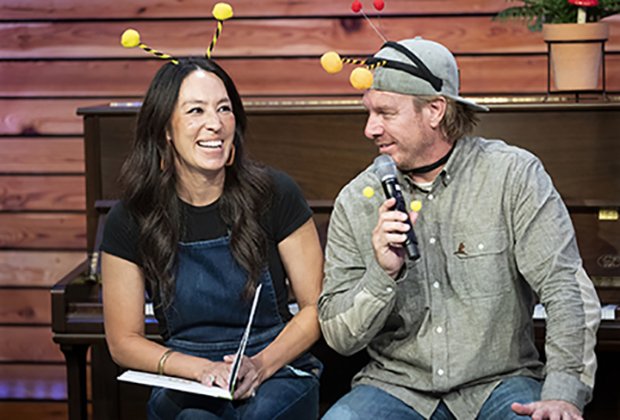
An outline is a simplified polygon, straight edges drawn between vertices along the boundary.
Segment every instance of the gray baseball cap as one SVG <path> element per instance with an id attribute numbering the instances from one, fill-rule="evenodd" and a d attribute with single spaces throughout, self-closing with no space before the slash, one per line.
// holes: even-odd
<path id="1" fill-rule="evenodd" d="M 380 64 L 374 69 L 372 89 L 392 92 L 409 95 L 440 95 L 451 98 L 477 111 L 489 111 L 487 107 L 459 96 L 459 72 L 456 61 L 452 53 L 444 45 L 419 37 L 394 42 L 388 42 L 384 44 L 381 50 L 374 55 L 373 60 Z"/>

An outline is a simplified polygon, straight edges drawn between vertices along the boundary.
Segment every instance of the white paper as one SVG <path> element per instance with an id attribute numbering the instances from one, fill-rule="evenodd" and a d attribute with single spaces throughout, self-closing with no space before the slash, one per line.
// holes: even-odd
<path id="1" fill-rule="evenodd" d="M 231 367 L 228 390 L 215 386 L 206 386 L 196 381 L 170 376 L 138 371 L 129 370 L 120 375 L 117 379 L 121 381 L 130 382 L 145 385 L 162 387 L 182 391 L 205 395 L 219 398 L 232 399 L 242 358 L 249 338 L 252 324 L 259 298 L 262 284 L 259 284 L 256 290 L 247 324 Z"/>
<path id="2" fill-rule="evenodd" d="M 116 378 L 121 381 L 130 382 L 145 385 L 162 387 L 182 391 L 210 396 L 232 400 L 232 395 L 229 390 L 215 386 L 206 386 L 196 381 L 181 378 L 138 371 L 128 370 Z"/>

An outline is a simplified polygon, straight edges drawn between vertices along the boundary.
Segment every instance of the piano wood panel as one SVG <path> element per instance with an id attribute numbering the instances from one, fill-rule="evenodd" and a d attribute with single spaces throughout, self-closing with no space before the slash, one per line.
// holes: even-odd
<path id="1" fill-rule="evenodd" d="M 61 278 L 75 267 L 86 258 L 86 253 L 81 251 L 71 252 L 47 251 L 8 251 L 0 249 L 0 287 L 22 287 L 26 286 L 35 287 L 51 287 Z"/>
<path id="2" fill-rule="evenodd" d="M 0 14 L 5 19 L 38 19 L 43 16 L 48 19 L 77 19 L 126 17 L 133 18 L 157 18 L 210 16 L 212 4 L 203 0 L 162 0 L 155 2 L 151 0 L 129 0 L 112 4 L 109 0 L 90 0 L 86 2 L 79 0 L 56 0 L 51 4 L 41 5 L 40 0 L 4 0 L 0 5 Z M 235 18 L 269 16 L 290 16 L 309 15 L 313 16 L 352 15 L 350 8 L 351 0 L 341 0 L 321 2 L 319 7 L 316 0 L 261 0 L 259 4 L 254 0 L 234 0 L 233 4 Z M 506 0 L 415 0 L 389 0 L 380 16 L 407 13 L 423 14 L 430 13 L 494 13 L 506 7 Z M 364 10 L 370 15 L 376 13 L 369 1 Z"/>
<path id="3" fill-rule="evenodd" d="M 0 139 L 0 173 L 30 173 L 61 173 L 84 174 L 83 138 L 44 138 L 22 137 L 16 138 L 6 137 Z M 0 70 L 0 74 L 3 74 L 3 81 L 11 84 L 11 72 L 4 72 Z M 0 69 L 4 64 L 0 62 Z"/>
<path id="4" fill-rule="evenodd" d="M 0 325 L 37 324 L 51 324 L 51 306 L 49 293 L 49 289 L 0 289 Z M 0 337 L 7 337 L 9 336 L 0 333 Z M 4 357 L 2 352 L 0 350 L 0 358 Z"/>
<path id="5" fill-rule="evenodd" d="M 35 249 L 84 250 L 86 246 L 85 231 L 85 214 L 49 213 L 10 213 L 8 214 L 0 214 L 0 249 Z"/>
<path id="6" fill-rule="evenodd" d="M 0 344 L 0 361 L 4 362 L 9 361 L 24 361 L 40 363 L 64 363 L 64 358 L 58 345 L 52 341 L 52 333 L 49 326 L 36 327 L 32 326 L 28 327 L 24 326 L 2 326 L 0 329 Z"/>
<path id="7" fill-rule="evenodd" d="M 85 210 L 85 183 L 84 176 L 52 176 L 43 175 L 41 176 L 0 176 L 0 210 L 45 210 L 62 211 Z"/>

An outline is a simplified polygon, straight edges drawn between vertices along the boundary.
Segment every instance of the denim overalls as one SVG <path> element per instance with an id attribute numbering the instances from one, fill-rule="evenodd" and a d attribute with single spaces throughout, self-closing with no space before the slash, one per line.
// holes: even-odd
<path id="1" fill-rule="evenodd" d="M 224 355 L 234 354 L 237 350 L 249 317 L 252 300 L 243 297 L 247 274 L 234 259 L 230 250 L 230 238 L 226 236 L 217 239 L 179 244 L 174 302 L 164 313 L 169 334 L 166 346 L 182 353 L 207 358 L 214 361 L 221 361 Z M 255 419 L 293 418 L 297 420 L 318 418 L 318 377 L 322 368 L 320 362 L 309 354 L 305 354 L 262 383 L 256 391 L 256 396 L 249 399 L 231 402 L 226 400 L 159 388 L 153 390 L 148 406 L 149 419 L 200 418 Z M 262 288 L 245 354 L 251 356 L 268 346 L 284 327 L 285 323 L 279 313 L 276 295 L 269 271 L 265 269 L 260 279 Z"/>

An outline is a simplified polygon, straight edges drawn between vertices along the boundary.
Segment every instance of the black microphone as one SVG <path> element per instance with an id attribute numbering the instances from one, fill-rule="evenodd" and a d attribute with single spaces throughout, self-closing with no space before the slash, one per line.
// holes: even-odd
<path id="1" fill-rule="evenodd" d="M 396 205 L 391 209 L 403 212 L 409 216 L 400 186 L 397 179 L 397 169 L 393 160 L 390 155 L 380 154 L 374 161 L 374 171 L 381 181 L 386 198 L 396 198 Z M 417 260 L 420 256 L 418 248 L 418 242 L 409 217 L 408 216 L 406 222 L 411 228 L 406 232 L 407 238 L 404 244 L 408 257 L 413 260 Z"/>

